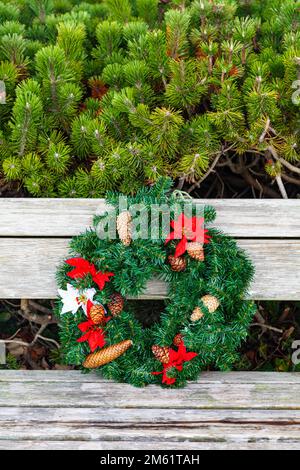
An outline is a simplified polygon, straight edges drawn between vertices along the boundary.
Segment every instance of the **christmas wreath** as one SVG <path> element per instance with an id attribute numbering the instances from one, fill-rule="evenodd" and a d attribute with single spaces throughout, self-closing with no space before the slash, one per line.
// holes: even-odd
<path id="1" fill-rule="evenodd" d="M 215 210 L 209 206 L 204 206 L 199 217 L 199 205 L 187 200 L 184 193 L 171 190 L 171 180 L 161 179 L 152 187 L 143 189 L 127 200 L 128 210 L 120 210 L 120 194 L 111 193 L 106 196 L 110 208 L 106 214 L 94 216 L 94 227 L 71 240 L 69 258 L 64 261 L 58 270 L 59 298 L 57 304 L 57 314 L 60 320 L 60 332 L 62 348 L 66 362 L 80 366 L 85 371 L 95 369 L 107 378 L 140 386 L 152 383 L 162 383 L 169 386 L 183 386 L 187 380 L 196 380 L 201 370 L 212 367 L 227 371 L 237 359 L 237 349 L 247 334 L 248 327 L 254 313 L 254 304 L 243 299 L 253 274 L 252 264 L 233 239 L 213 227 L 203 228 L 215 219 Z M 136 304 L 128 299 L 142 294 L 149 280 L 154 278 L 166 281 L 168 288 L 168 297 L 158 321 L 146 327 L 137 319 Z M 155 207 L 163 207 L 164 215 L 169 209 L 170 222 L 167 228 L 159 224 L 158 234 L 153 238 L 153 220 L 144 224 L 142 237 L 131 208 L 138 207 L 140 218 Z M 99 226 L 108 220 L 109 215 L 115 224 L 117 236 L 112 238 L 106 231 L 99 235 Z M 156 221 L 162 221 L 161 214 Z"/>

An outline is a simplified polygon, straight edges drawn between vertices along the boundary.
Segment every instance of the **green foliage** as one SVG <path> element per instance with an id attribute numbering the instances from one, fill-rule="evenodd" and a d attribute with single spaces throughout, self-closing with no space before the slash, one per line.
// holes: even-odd
<path id="1" fill-rule="evenodd" d="M 143 291 L 149 278 L 157 277 L 169 283 L 168 299 L 158 321 L 151 325 L 143 326 L 138 320 L 139 316 L 130 302 L 125 301 L 124 311 L 112 318 L 104 327 L 107 346 L 129 339 L 133 341 L 132 347 L 123 355 L 116 360 L 96 370 L 109 379 L 130 383 L 136 386 L 143 386 L 150 383 L 161 383 L 161 376 L 154 376 L 151 372 L 163 370 L 161 363 L 155 359 L 151 351 L 151 346 L 155 344 L 171 347 L 175 335 L 180 332 L 183 336 L 187 350 L 199 353 L 192 361 L 183 363 L 183 371 L 173 370 L 177 378 L 175 386 L 183 386 L 187 380 L 195 380 L 201 371 L 212 365 L 222 370 L 228 370 L 237 359 L 236 350 L 247 335 L 249 325 L 256 309 L 252 302 L 243 300 L 253 273 L 252 264 L 234 240 L 213 228 L 208 230 L 211 237 L 210 243 L 205 246 L 205 262 L 200 262 L 185 255 L 187 266 L 186 270 L 180 273 L 173 272 L 167 261 L 168 255 L 173 254 L 177 240 L 166 246 L 165 237 L 160 230 L 160 236 L 156 240 L 135 238 L 127 248 L 117 239 L 104 239 L 97 236 L 97 226 L 105 216 L 95 216 L 94 228 L 72 239 L 70 246 L 70 256 L 78 255 L 95 264 L 97 271 L 109 271 L 115 274 L 102 290 L 96 290 L 94 300 L 106 305 L 112 293 L 119 292 L 125 297 L 135 297 Z M 70 312 L 62 314 L 62 299 L 57 301 L 57 314 L 60 320 L 60 336 L 62 348 L 66 362 L 80 366 L 90 351 L 88 344 L 76 341 L 82 335 L 77 325 L 87 319 L 81 308 L 75 315 Z M 144 188 L 138 191 L 135 197 L 128 197 L 128 207 L 142 202 L 149 215 L 152 204 L 173 207 L 175 202 L 180 205 L 181 211 L 186 201 L 179 199 L 175 191 L 170 194 L 171 180 L 162 178 L 150 189 Z M 73 281 L 67 274 L 70 266 L 63 263 L 56 274 L 60 289 L 65 289 L 68 283 L 79 289 L 83 289 L 96 286 L 89 275 Z M 212 315 L 199 298 L 208 293 L 217 297 L 221 305 Z M 107 202 L 114 207 L 117 216 L 119 208 L 119 193 L 108 193 Z M 200 306 L 206 314 L 198 321 L 192 322 L 190 316 L 196 306 Z M 212 207 L 204 207 L 204 217 L 207 223 L 213 221 L 216 214 Z M 146 227 L 150 230 L 151 220 Z M 174 209 L 170 215 L 174 219 Z"/>
<path id="2" fill-rule="evenodd" d="M 0 78 L 6 84 L 6 104 L 0 104 L 0 170 L 8 180 L 18 180 L 32 195 L 49 196 L 72 194 L 79 197 L 104 196 L 107 189 L 115 188 L 129 194 L 146 184 L 155 182 L 160 176 L 180 177 L 191 182 L 201 179 L 213 161 L 226 149 L 241 155 L 248 152 L 265 155 L 271 145 L 279 156 L 291 162 L 299 162 L 299 101 L 291 98 L 297 91 L 300 64 L 299 1 L 289 0 L 244 1 L 240 0 L 195 0 L 164 2 L 156 0 L 104 0 L 100 2 L 73 0 L 16 0 L 12 2 L 0 1 Z M 40 164 L 29 174 L 22 163 L 16 163 L 32 153 L 38 156 Z M 55 134 L 59 138 L 50 149 L 50 142 Z"/>
<path id="3" fill-rule="evenodd" d="M 6 360 L 6 364 L 4 365 L 0 365 L 0 370 L 6 369 L 13 370 L 18 370 L 22 367 L 21 366 L 18 362 L 17 358 L 13 355 L 11 353 L 7 353 Z"/>

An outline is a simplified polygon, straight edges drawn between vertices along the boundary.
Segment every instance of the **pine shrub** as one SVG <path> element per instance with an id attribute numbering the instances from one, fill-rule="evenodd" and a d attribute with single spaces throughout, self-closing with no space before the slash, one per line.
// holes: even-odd
<path id="1" fill-rule="evenodd" d="M 0 80 L 5 81 L 6 103 L 0 105 L 0 168 L 6 180 L 19 182 L 32 196 L 63 197 L 102 197 L 107 190 L 115 189 L 132 194 L 140 187 L 166 175 L 192 182 L 199 180 L 220 155 L 243 155 L 249 152 L 266 160 L 266 170 L 273 178 L 279 172 L 283 160 L 291 163 L 299 161 L 300 34 L 299 30 L 300 4 L 298 0 L 197 0 L 193 1 L 125 0 L 84 1 L 70 0 L 0 0 Z"/>

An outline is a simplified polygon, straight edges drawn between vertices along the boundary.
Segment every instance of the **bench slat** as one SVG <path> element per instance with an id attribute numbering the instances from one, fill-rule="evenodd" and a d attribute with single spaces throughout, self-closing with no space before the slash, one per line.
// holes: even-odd
<path id="1" fill-rule="evenodd" d="M 124 449 L 143 449 L 148 450 L 179 449 L 298 449 L 300 444 L 300 374 L 245 372 L 217 372 L 203 373 L 197 382 L 190 383 L 183 390 L 161 389 L 154 386 L 138 389 L 128 385 L 109 382 L 101 379 L 93 373 L 88 376 L 89 381 L 78 371 L 19 371 L 0 371 L 0 449 L 97 449 L 101 450 Z M 282 376 L 281 384 L 278 376 Z"/>
<path id="2" fill-rule="evenodd" d="M 271 372 L 245 372 L 242 371 L 238 372 L 201 372 L 201 383 L 220 384 L 244 384 L 269 383 L 299 384 L 300 380 L 300 373 L 296 372 Z M 30 370 L 2 370 L 0 373 L 0 382 L 7 382 L 11 383 L 16 382 L 38 382 L 42 379 L 43 383 L 50 382 L 76 382 L 77 384 L 86 383 L 93 383 L 99 381 L 99 375 L 93 372 L 86 374 L 80 373 L 75 370 L 54 370 L 48 371 Z M 101 378 L 101 382 L 114 383 L 107 379 Z"/>
<path id="3" fill-rule="evenodd" d="M 147 441 L 159 445 L 163 440 L 176 446 L 177 443 L 184 443 L 187 441 L 196 445 L 199 441 L 203 443 L 207 441 L 214 442 L 225 442 L 229 445 L 245 444 L 249 442 L 270 441 L 275 445 L 277 441 L 290 441 L 300 443 L 300 425 L 283 426 L 281 425 L 252 424 L 233 424 L 235 425 L 217 424 L 210 425 L 207 423 L 202 424 L 198 423 L 190 426 L 185 422 L 176 424 L 178 426 L 166 425 L 140 425 L 136 428 L 131 424 L 122 427 L 116 426 L 111 428 L 103 423 L 96 425 L 87 425 L 83 426 L 76 423 L 67 425 L 59 424 L 36 424 L 33 426 L 11 425 L 7 425 L 1 430 L 2 440 L 46 440 L 63 441 L 67 435 L 69 440 L 89 441 L 92 435 L 93 440 L 101 440 L 104 442 L 110 442 L 116 439 L 126 442 L 129 447 L 131 443 L 142 441 L 147 435 Z"/>
<path id="4" fill-rule="evenodd" d="M 58 264 L 67 254 L 68 239 L 42 239 L 0 238 L 0 298 L 56 298 L 55 270 Z M 253 299 L 291 300 L 298 300 L 300 296 L 300 284 L 297 277 L 294 273 L 300 270 L 300 240 L 238 240 L 239 245 L 248 252 L 256 267 L 255 278 L 248 296 Z M 166 297 L 166 284 L 161 281 L 150 281 L 146 291 L 140 298 L 157 299 Z"/>
<path id="5" fill-rule="evenodd" d="M 184 456 L 184 451 L 195 450 L 199 451 L 216 450 L 278 450 L 299 450 L 299 441 L 285 440 L 281 441 L 269 439 L 270 440 L 263 439 L 260 441 L 253 439 L 248 442 L 239 440 L 232 442 L 213 441 L 210 437 L 210 440 L 203 439 L 203 441 L 191 442 L 170 442 L 161 440 L 156 442 L 140 440 L 137 442 L 119 441 L 114 439 L 111 441 L 82 441 L 78 440 L 72 441 L 43 441 L 39 440 L 31 441 L 27 440 L 15 441 L 0 441 L 0 450 L 80 450 L 89 450 L 108 451 L 113 450 L 122 451 L 135 450 L 152 451 L 171 450 L 169 451 L 181 450 Z M 272 436 L 272 425 L 268 429 L 268 435 Z"/>
<path id="6" fill-rule="evenodd" d="M 61 236 L 70 237 L 79 233 L 91 225 L 93 214 L 105 211 L 105 205 L 103 199 L 9 199 L 1 198 L 0 203 L 0 236 L 10 237 L 21 236 Z M 235 237 L 244 237 L 248 238 L 281 237 L 295 238 L 300 237 L 300 200 L 273 200 L 265 199 L 261 200 L 245 199 L 239 200 L 215 199 L 210 200 L 194 200 L 198 204 L 212 204 L 217 210 L 216 226 Z"/>
<path id="7" fill-rule="evenodd" d="M 133 424 L 138 425 L 148 423 L 148 424 L 163 423 L 177 424 L 181 421 L 187 423 L 227 423 L 232 422 L 255 423 L 262 422 L 267 424 L 275 422 L 282 425 L 289 424 L 296 424 L 300 425 L 300 410 L 270 410 L 252 409 L 250 408 L 237 410 L 219 409 L 189 409 L 167 408 L 169 409 L 158 408 L 152 409 L 139 407 L 124 409 L 120 413 L 120 408 L 113 407 L 107 408 L 97 408 L 95 413 L 95 408 L 87 407 L 81 408 L 75 406 L 71 408 L 61 407 L 62 408 L 45 407 L 38 408 L 26 407 L 11 407 L 1 408 L 0 423 L 1 427 L 8 422 L 13 422 L 23 425 L 46 422 L 55 424 L 60 423 L 64 424 L 69 423 L 83 423 L 90 424 L 102 422 L 112 426 L 125 423 L 129 426 Z"/>
<path id="8" fill-rule="evenodd" d="M 156 385 L 140 389 L 135 388 L 127 384 L 107 383 L 99 378 L 93 383 L 81 383 L 75 384 L 67 381 L 63 382 L 47 382 L 46 386 L 42 380 L 34 382 L 1 382 L 0 397 L 0 407 L 20 407 L 43 408 L 47 407 L 56 408 L 70 408 L 74 407 L 103 409 L 118 408 L 124 410 L 135 408 L 147 409 L 185 409 L 202 410 L 225 409 L 238 410 L 242 409 L 287 410 L 295 410 L 295 417 L 299 419 L 300 405 L 300 382 L 291 384 L 281 383 L 215 383 L 202 383 L 201 376 L 198 382 L 191 383 L 185 388 L 176 390 L 168 389 L 157 389 Z"/>

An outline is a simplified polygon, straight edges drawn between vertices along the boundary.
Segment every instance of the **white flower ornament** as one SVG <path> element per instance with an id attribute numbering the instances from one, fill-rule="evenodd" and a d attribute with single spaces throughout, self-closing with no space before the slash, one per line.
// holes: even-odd
<path id="1" fill-rule="evenodd" d="M 93 303 L 93 298 L 96 293 L 96 289 L 92 288 L 81 290 L 77 289 L 70 284 L 67 284 L 67 290 L 58 289 L 58 292 L 63 302 L 63 306 L 61 312 L 63 314 L 71 312 L 75 314 L 81 306 L 86 316 L 87 314 L 87 304 L 89 299 Z"/>

